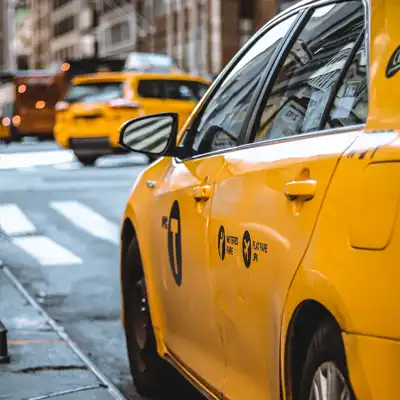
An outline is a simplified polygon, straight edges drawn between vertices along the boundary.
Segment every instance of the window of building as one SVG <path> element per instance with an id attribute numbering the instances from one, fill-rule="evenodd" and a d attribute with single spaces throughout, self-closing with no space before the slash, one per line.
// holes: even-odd
<path id="1" fill-rule="evenodd" d="M 61 7 L 69 3 L 71 1 L 69 0 L 55 0 L 53 1 L 53 5 L 54 9 L 56 9 Z"/>
<path id="2" fill-rule="evenodd" d="M 356 42 L 363 30 L 364 22 L 364 7 L 360 0 L 316 8 L 305 27 L 300 34 L 286 57 L 264 106 L 259 122 L 255 140 L 277 139 L 298 134 L 319 130 L 325 110 L 336 86 L 341 73 L 353 49 Z"/>
<path id="3" fill-rule="evenodd" d="M 110 44 L 112 45 L 116 45 L 127 40 L 129 40 L 130 36 L 130 28 L 129 21 L 125 20 L 117 23 L 111 27 L 109 32 L 110 38 Z"/>
<path id="4" fill-rule="evenodd" d="M 75 16 L 69 16 L 54 25 L 53 30 L 54 37 L 57 37 L 63 35 L 72 31 L 75 29 Z"/>

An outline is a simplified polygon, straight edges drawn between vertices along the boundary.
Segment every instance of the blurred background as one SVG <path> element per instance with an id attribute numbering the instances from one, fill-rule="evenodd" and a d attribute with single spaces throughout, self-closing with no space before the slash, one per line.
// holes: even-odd
<path id="1" fill-rule="evenodd" d="M 216 75 L 253 33 L 278 12 L 296 2 L 292 0 L 2 0 L 0 4 L 0 71 L 19 69 L 41 69 L 48 68 L 56 62 L 62 62 L 66 59 L 75 59 L 93 57 L 107 57 L 126 58 L 131 51 L 158 53 L 167 53 L 175 59 L 179 67 L 190 73 L 211 77 Z"/>

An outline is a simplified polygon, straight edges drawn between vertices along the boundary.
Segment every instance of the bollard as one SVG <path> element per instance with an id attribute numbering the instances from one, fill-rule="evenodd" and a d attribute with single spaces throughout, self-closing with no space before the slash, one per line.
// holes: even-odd
<path id="1" fill-rule="evenodd" d="M 10 359 L 8 353 L 7 333 L 8 332 L 7 330 L 1 321 L 0 322 L 0 363 L 9 363 Z"/>

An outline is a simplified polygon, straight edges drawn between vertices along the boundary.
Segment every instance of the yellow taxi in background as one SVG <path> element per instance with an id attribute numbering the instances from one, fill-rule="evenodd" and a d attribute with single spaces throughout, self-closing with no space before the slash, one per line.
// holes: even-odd
<path id="1" fill-rule="evenodd" d="M 179 114 L 182 125 L 190 114 L 209 86 L 208 82 L 202 78 L 180 74 L 154 74 L 148 73 L 103 72 L 94 74 L 77 77 L 72 81 L 72 85 L 64 99 L 57 104 L 55 132 L 55 138 L 60 146 L 73 149 L 78 159 L 85 165 L 92 165 L 99 156 L 111 153 L 117 153 L 123 151 L 118 142 L 118 128 L 124 122 L 135 117 L 162 112 L 175 112 Z"/>
<path id="2" fill-rule="evenodd" d="M 343 400 L 400 399 L 399 371 L 400 347 L 400 108 L 397 95 L 400 91 L 400 2 L 391 0 L 316 1 L 308 0 L 299 2 L 270 21 L 244 47 L 216 79 L 178 135 L 179 115 L 172 113 L 143 117 L 127 122 L 121 129 L 120 142 L 128 149 L 162 157 L 140 175 L 127 202 L 121 232 L 121 270 L 124 322 L 130 365 L 135 384 L 141 393 L 153 395 L 168 388 L 171 364 L 210 399 L 249 400 Z M 142 138 L 151 129 L 159 139 L 150 142 Z"/>
<path id="3" fill-rule="evenodd" d="M 7 143 L 9 142 L 11 137 L 10 132 L 10 126 L 9 117 L 1 117 L 0 115 L 0 141 L 3 142 Z"/>

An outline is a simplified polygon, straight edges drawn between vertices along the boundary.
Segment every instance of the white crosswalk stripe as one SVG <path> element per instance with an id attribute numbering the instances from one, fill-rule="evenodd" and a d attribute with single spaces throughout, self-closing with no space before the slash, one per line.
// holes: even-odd
<path id="1" fill-rule="evenodd" d="M 37 260 L 40 265 L 47 266 L 69 265 L 82 264 L 83 260 L 68 249 L 57 243 L 57 239 L 51 238 L 41 234 L 36 226 L 20 208 L 17 204 L 11 203 L 0 205 L 0 233 L 8 237 L 9 241 Z M 115 245 L 119 245 L 119 226 L 98 213 L 88 206 L 78 201 L 53 201 L 48 204 L 48 207 L 54 210 L 77 228 L 91 235 L 96 238 L 107 241 Z"/>
<path id="2" fill-rule="evenodd" d="M 24 237 L 20 237 L 12 239 L 13 243 L 18 246 L 32 256 L 42 265 L 50 265 L 54 266 L 59 265 L 66 265 L 81 264 L 82 260 L 71 252 L 51 239 L 45 236 L 28 236 Z"/>
<path id="3" fill-rule="evenodd" d="M 68 150 L 56 150 L 52 151 L 27 152 L 23 153 L 1 154 L 0 157 L 0 170 L 30 168 L 37 166 L 47 166 L 57 164 L 65 163 L 69 163 L 75 160 L 75 157 L 72 151 Z"/>
<path id="4" fill-rule="evenodd" d="M 17 205 L 13 204 L 4 204 L 0 206 L 0 228 L 5 234 L 9 236 L 14 235 L 22 235 L 31 234 L 36 232 L 36 228 L 30 220 L 26 216 Z"/>
<path id="5" fill-rule="evenodd" d="M 87 206 L 77 201 L 56 201 L 49 204 L 51 207 L 73 223 L 76 226 L 96 237 L 110 242 L 115 244 L 119 244 L 119 229 L 118 225 L 110 221 Z"/>

